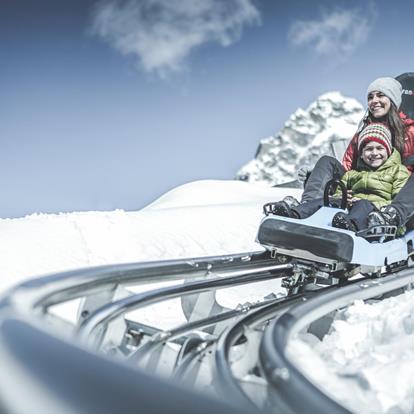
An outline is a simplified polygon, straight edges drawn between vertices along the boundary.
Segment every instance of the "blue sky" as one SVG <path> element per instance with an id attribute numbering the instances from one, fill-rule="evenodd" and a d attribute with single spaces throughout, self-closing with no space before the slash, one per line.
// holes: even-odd
<path id="1" fill-rule="evenodd" d="M 0 217 L 17 217 L 36 212 L 59 212 L 121 209 L 130 210 L 139 209 L 168 190 L 186 182 L 201 179 L 232 179 L 239 168 L 253 157 L 259 140 L 277 132 L 291 113 L 299 107 L 305 107 L 324 92 L 336 90 L 364 102 L 366 86 L 377 76 L 395 76 L 414 69 L 411 49 L 414 30 L 412 23 L 413 3 L 409 1 L 299 0 L 109 0 L 105 1 L 79 0 L 2 0 L 0 7 L 0 95 L 1 184 Z"/>

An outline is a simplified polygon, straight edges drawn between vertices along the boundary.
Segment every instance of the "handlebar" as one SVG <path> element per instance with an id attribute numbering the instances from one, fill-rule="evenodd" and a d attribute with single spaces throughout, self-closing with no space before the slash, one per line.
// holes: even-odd
<path id="1" fill-rule="evenodd" d="M 346 209 L 347 203 L 347 189 L 343 182 L 337 179 L 331 179 L 326 183 L 324 191 L 324 198 L 323 196 L 324 206 L 325 206 L 329 207 L 330 205 L 329 195 L 334 191 L 336 191 L 337 187 L 339 186 L 341 190 L 342 194 L 341 201 L 341 209 Z M 331 189 L 333 189 L 333 190 L 331 193 Z"/>

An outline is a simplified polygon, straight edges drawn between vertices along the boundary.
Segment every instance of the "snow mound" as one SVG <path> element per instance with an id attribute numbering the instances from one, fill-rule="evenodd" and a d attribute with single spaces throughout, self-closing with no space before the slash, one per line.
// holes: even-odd
<path id="1" fill-rule="evenodd" d="M 46 274 L 100 265 L 197 257 L 258 251 L 263 248 L 254 241 L 262 215 L 262 205 L 266 202 L 283 198 L 286 194 L 301 195 L 298 190 L 267 188 L 252 184 L 235 181 L 197 181 L 174 189 L 141 211 L 128 212 L 121 210 L 106 212 L 79 212 L 55 214 L 36 214 L 17 219 L 0 219 L 0 289 L 5 289 L 26 279 Z"/>
<path id="2" fill-rule="evenodd" d="M 233 180 L 201 180 L 182 185 L 173 189 L 160 197 L 143 210 L 157 210 L 171 208 L 223 205 L 234 204 L 247 204 L 255 200 L 259 201 L 263 203 L 280 199 L 281 189 L 270 189 L 264 186 L 260 186 L 255 183 L 250 183 Z M 283 191 L 283 196 L 288 195 L 298 196 L 299 192 L 297 189 L 284 188 Z"/>
<path id="3" fill-rule="evenodd" d="M 414 367 L 414 291 L 408 291 L 403 294 L 380 301 L 373 300 L 364 302 L 359 300 L 338 314 L 329 333 L 320 341 L 314 337 L 311 341 L 306 334 L 292 340 L 288 347 L 288 355 L 300 367 L 302 371 L 325 391 L 355 413 L 363 412 L 369 414 L 412 413 L 414 405 L 414 378 L 412 374 Z"/>

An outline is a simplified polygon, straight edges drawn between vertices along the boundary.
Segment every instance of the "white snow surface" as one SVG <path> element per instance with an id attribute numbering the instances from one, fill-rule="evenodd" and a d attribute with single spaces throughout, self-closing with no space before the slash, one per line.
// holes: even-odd
<path id="1" fill-rule="evenodd" d="M 219 255 L 262 250 L 261 246 L 254 241 L 262 215 L 262 206 L 265 202 L 278 200 L 287 194 L 299 196 L 301 191 L 294 189 L 267 188 L 239 181 L 224 181 L 204 180 L 186 184 L 170 191 L 142 210 L 130 212 L 119 210 L 107 212 L 79 212 L 55 214 L 37 214 L 15 219 L 0 219 L 0 290 L 26 279 L 50 273 L 101 265 Z"/>
<path id="2" fill-rule="evenodd" d="M 14 285 L 27 279 L 53 273 L 102 265 L 200 257 L 259 251 L 264 249 L 254 241 L 262 215 L 262 205 L 267 202 L 280 200 L 285 195 L 300 196 L 300 190 L 269 188 L 239 181 L 226 181 L 204 180 L 186 184 L 172 190 L 142 210 L 131 212 L 120 210 L 108 212 L 81 212 L 54 214 L 36 214 L 16 219 L 0 219 L 0 291 L 4 291 Z M 156 324 L 159 328 L 167 329 L 185 321 L 178 298 L 148 307 L 127 316 L 148 324 Z M 253 302 L 262 299 L 264 295 L 280 290 L 280 280 L 257 283 L 243 287 L 218 290 L 217 301 L 224 306 L 235 307 L 240 303 Z M 59 315 L 70 321 L 75 320 L 78 301 L 61 306 L 58 311 Z M 136 292 L 164 286 L 167 282 L 131 288 Z"/>
<path id="3" fill-rule="evenodd" d="M 262 215 L 262 206 L 265 202 L 278 200 L 287 195 L 300 196 L 300 190 L 281 188 L 271 188 L 239 181 L 197 181 L 174 189 L 141 211 L 127 212 L 120 210 L 109 212 L 77 212 L 65 214 L 34 214 L 20 219 L 0 219 L 0 287 L 2 291 L 24 280 L 46 274 L 98 265 L 218 255 L 262 250 L 254 240 Z M 329 334 L 321 341 L 307 334 L 292 340 L 288 349 L 288 355 L 319 386 L 355 413 L 414 413 L 414 292 L 408 293 L 376 303 L 357 302 L 337 317 Z M 253 300 L 280 287 L 269 282 L 223 292 L 221 299 L 227 307 Z M 182 322 L 183 317 L 177 301 L 156 308 L 150 307 L 139 315 L 145 322 L 150 319 L 150 310 L 163 328 Z"/>
<path id="4" fill-rule="evenodd" d="M 353 305 L 338 314 L 329 333 L 321 341 L 309 334 L 302 334 L 290 341 L 288 348 L 288 357 L 315 383 L 325 392 L 353 412 L 372 414 L 385 413 L 389 414 L 414 413 L 414 291 L 408 291 L 403 294 L 380 301 L 355 301 Z"/>

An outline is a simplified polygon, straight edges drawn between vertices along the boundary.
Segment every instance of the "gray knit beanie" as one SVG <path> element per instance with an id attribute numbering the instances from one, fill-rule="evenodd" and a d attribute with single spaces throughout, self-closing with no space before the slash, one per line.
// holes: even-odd
<path id="1" fill-rule="evenodd" d="M 383 93 L 396 105 L 397 109 L 400 107 L 402 99 L 402 87 L 399 81 L 393 78 L 389 77 L 383 77 L 375 80 L 369 85 L 367 91 L 367 95 L 374 91 L 378 91 Z"/>

